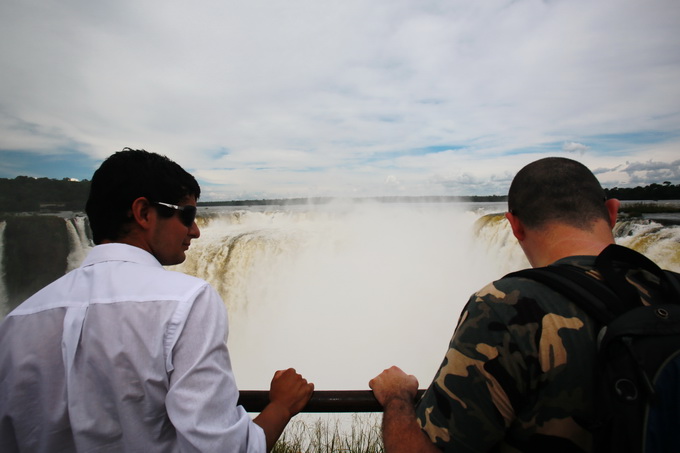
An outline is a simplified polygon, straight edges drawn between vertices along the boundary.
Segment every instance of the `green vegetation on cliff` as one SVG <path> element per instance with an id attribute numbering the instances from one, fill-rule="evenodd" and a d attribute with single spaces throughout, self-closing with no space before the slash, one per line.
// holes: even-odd
<path id="1" fill-rule="evenodd" d="M 639 186 L 632 188 L 621 188 L 615 187 L 610 189 L 604 188 L 608 198 L 616 198 L 620 200 L 680 200 L 680 184 L 674 185 L 667 181 L 662 184 L 651 184 L 643 187 Z"/>
<path id="2" fill-rule="evenodd" d="M 0 212 L 36 212 L 41 211 L 84 210 L 89 191 L 90 180 L 76 181 L 65 179 L 60 180 L 45 178 L 35 178 L 24 176 L 19 176 L 13 179 L 0 178 Z"/>

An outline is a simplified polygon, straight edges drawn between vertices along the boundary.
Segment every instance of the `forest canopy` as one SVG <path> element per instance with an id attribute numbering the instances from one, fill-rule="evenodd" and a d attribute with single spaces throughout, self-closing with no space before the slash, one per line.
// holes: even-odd
<path id="1" fill-rule="evenodd" d="M 652 184 L 642 187 L 640 186 L 632 188 L 621 188 L 615 187 L 610 189 L 606 188 L 604 189 L 608 198 L 616 198 L 622 200 L 680 200 L 680 184 L 676 185 L 671 184 L 668 180 L 662 184 Z"/>
<path id="2" fill-rule="evenodd" d="M 0 178 L 0 212 L 30 212 L 72 210 L 84 210 L 90 187 L 90 180 L 76 181 L 66 178 L 61 180 L 45 178 L 36 178 L 25 176 L 19 176 L 13 179 Z"/>

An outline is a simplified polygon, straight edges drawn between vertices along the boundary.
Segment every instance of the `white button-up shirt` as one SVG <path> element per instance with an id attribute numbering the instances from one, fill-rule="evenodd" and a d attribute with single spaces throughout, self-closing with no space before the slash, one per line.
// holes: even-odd
<path id="1" fill-rule="evenodd" d="M 63 451 L 212 452 L 264 452 L 266 448 L 264 432 L 237 403 L 238 394 L 226 345 L 227 314 L 221 298 L 205 281 L 181 273 L 165 270 L 152 255 L 139 248 L 122 244 L 104 244 L 94 248 L 80 267 L 38 292 L 8 315 L 0 325 L 0 452 L 24 451 L 47 452 Z"/>

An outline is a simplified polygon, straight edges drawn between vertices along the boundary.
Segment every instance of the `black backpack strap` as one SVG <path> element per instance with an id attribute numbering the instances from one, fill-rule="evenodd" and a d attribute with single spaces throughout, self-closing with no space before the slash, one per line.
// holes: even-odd
<path id="1" fill-rule="evenodd" d="M 643 255 L 628 248 L 615 245 L 610 245 L 601 252 L 596 259 L 595 263 L 595 267 L 601 274 L 606 282 L 608 282 L 613 291 L 618 295 L 624 306 L 630 309 L 640 305 L 639 293 L 636 288 L 631 285 L 626 278 L 626 272 L 621 270 L 622 265 L 628 268 L 636 268 L 646 270 L 658 276 L 662 273 L 661 269 L 654 263 Z"/>
<path id="2" fill-rule="evenodd" d="M 526 269 L 508 274 L 504 277 L 521 277 L 531 279 L 547 286 L 562 294 L 578 306 L 601 324 L 606 326 L 621 310 L 619 300 L 616 294 L 603 283 L 588 275 L 581 269 L 568 265 L 551 265 L 546 267 Z"/>
<path id="3" fill-rule="evenodd" d="M 504 277 L 524 277 L 543 283 L 564 295 L 595 319 L 605 325 L 618 315 L 641 305 L 637 288 L 626 279 L 626 270 L 631 269 L 642 269 L 658 277 L 661 283 L 661 288 L 665 295 L 658 303 L 680 303 L 680 274 L 663 270 L 647 257 L 631 249 L 613 244 L 605 248 L 595 260 L 595 267 L 603 277 L 604 282 L 588 275 L 585 270 L 569 264 L 552 265 L 540 268 L 526 269 L 508 274 Z"/>
<path id="4" fill-rule="evenodd" d="M 640 253 L 626 247 L 613 244 L 605 248 L 596 259 L 595 268 L 600 272 L 610 288 L 619 296 L 626 309 L 631 309 L 640 305 L 640 297 L 637 289 L 626 278 L 625 269 L 639 269 L 644 270 L 658 277 L 661 283 L 661 289 L 665 296 L 665 300 L 660 300 L 659 303 L 680 301 L 680 283 L 677 279 L 677 274 L 663 270 L 655 263 Z"/>
<path id="5" fill-rule="evenodd" d="M 666 278 L 663 282 L 669 293 L 674 295 L 673 299 L 680 304 L 680 274 L 670 271 L 664 269 L 664 274 Z"/>

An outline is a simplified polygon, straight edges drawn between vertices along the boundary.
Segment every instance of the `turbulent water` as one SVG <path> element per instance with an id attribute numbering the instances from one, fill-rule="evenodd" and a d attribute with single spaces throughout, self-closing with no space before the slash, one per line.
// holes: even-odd
<path id="1" fill-rule="evenodd" d="M 267 389 L 274 370 L 294 366 L 320 389 L 365 389 L 369 379 L 393 363 L 416 375 L 423 386 L 428 384 L 445 352 L 459 314 L 469 295 L 491 280 L 528 265 L 503 216 L 490 213 L 504 211 L 500 204 L 434 204 L 336 204 L 319 206 L 277 207 L 240 209 L 214 208 L 200 210 L 201 237 L 193 242 L 184 264 L 170 268 L 208 280 L 223 297 L 231 319 L 229 345 L 239 386 L 244 389 Z M 680 227 L 639 220 L 618 222 L 615 232 L 618 243 L 640 250 L 665 268 L 680 271 Z M 84 217 L 65 219 L 69 248 L 65 270 L 78 266 L 91 246 Z M 7 304 L 5 278 L 0 283 L 0 304 Z"/>

